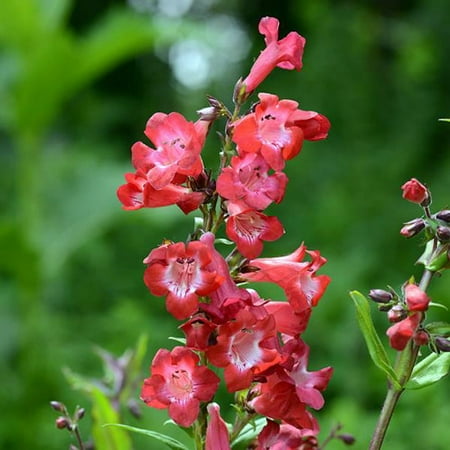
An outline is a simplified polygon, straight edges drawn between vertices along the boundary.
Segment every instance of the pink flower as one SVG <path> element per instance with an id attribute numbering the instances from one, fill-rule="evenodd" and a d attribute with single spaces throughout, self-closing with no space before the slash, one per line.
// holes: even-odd
<path id="1" fill-rule="evenodd" d="M 310 434 L 312 430 L 304 429 L 300 429 L 286 423 L 281 423 L 281 425 L 271 420 L 268 420 L 266 425 L 258 436 L 258 445 L 255 450 L 312 450 L 318 448 L 318 443 L 316 437 Z"/>
<path id="2" fill-rule="evenodd" d="M 403 195 L 402 193 L 403 198 L 410 201 L 414 203 L 421 204 L 430 201 L 430 195 L 428 189 L 421 183 L 417 179 L 413 178 L 402 185 L 401 189 L 403 190 Z"/>
<path id="3" fill-rule="evenodd" d="M 218 327 L 217 344 L 206 350 L 207 357 L 213 365 L 224 368 L 224 376 L 227 388 L 231 393 L 249 387 L 255 374 L 260 372 L 279 362 L 281 358 L 275 347 L 275 323 L 272 317 L 268 315 L 260 320 L 248 310 L 240 310 L 237 314 L 235 320 L 226 323 Z"/>
<path id="4" fill-rule="evenodd" d="M 249 153 L 260 153 L 272 169 L 279 171 L 283 169 L 286 161 L 291 159 L 299 153 L 302 147 L 304 139 L 317 140 L 326 137 L 329 127 L 328 119 L 315 112 L 297 109 L 298 103 L 292 100 L 279 100 L 276 95 L 262 93 L 258 95 L 260 102 L 256 107 L 254 112 L 243 117 L 235 122 L 232 140 L 238 145 L 238 152 L 240 156 Z"/>
<path id="5" fill-rule="evenodd" d="M 180 320 L 186 319 L 198 309 L 198 296 L 204 296 L 217 289 L 224 279 L 214 271 L 210 271 L 206 267 L 212 260 L 206 245 L 199 241 L 191 241 L 187 245 L 183 243 L 165 244 L 151 251 L 144 261 L 148 266 L 144 274 L 144 281 L 152 294 L 158 296 L 167 295 L 166 302 L 167 311 Z"/>
<path id="6" fill-rule="evenodd" d="M 405 300 L 408 306 L 409 311 L 426 311 L 430 302 L 430 299 L 425 292 L 416 285 L 411 283 L 410 283 L 405 286 L 404 290 L 405 296 Z"/>
<path id="7" fill-rule="evenodd" d="M 230 215 L 226 223 L 226 233 L 229 238 L 236 243 L 239 251 L 243 256 L 250 259 L 258 257 L 261 253 L 263 249 L 263 241 L 274 241 L 280 238 L 284 233 L 284 229 L 277 217 L 271 216 L 267 216 L 257 211 L 249 209 L 234 215 Z"/>
<path id="8" fill-rule="evenodd" d="M 201 314 L 197 314 L 192 317 L 185 323 L 180 327 L 185 334 L 186 338 L 186 346 L 198 350 L 205 350 L 209 346 L 211 333 L 216 329 L 216 325 Z"/>
<path id="9" fill-rule="evenodd" d="M 231 167 L 227 167 L 223 169 L 217 180 L 217 192 L 224 198 L 234 203 L 238 202 L 244 204 L 247 209 L 264 210 L 273 202 L 279 203 L 283 198 L 288 178 L 283 172 L 277 172 L 272 175 L 268 175 L 269 166 L 262 156 L 256 153 L 248 153 L 240 157 L 235 155 L 231 161 Z"/>
<path id="10" fill-rule="evenodd" d="M 268 313 L 274 317 L 276 325 L 277 332 L 291 336 L 297 336 L 305 331 L 311 314 L 311 309 L 306 309 L 299 313 L 296 313 L 290 303 L 283 301 L 270 301 L 264 304 L 264 307 Z"/>
<path id="11" fill-rule="evenodd" d="M 308 251 L 303 244 L 298 249 L 291 254 L 283 257 L 265 258 L 254 259 L 249 262 L 249 266 L 260 270 L 243 273 L 240 275 L 247 280 L 253 282 L 271 282 L 280 286 L 285 292 L 288 300 L 296 313 L 301 313 L 317 305 L 331 279 L 325 275 L 316 275 L 316 271 L 326 262 L 325 258 L 321 257 L 319 251 Z M 306 255 L 311 256 L 311 261 L 303 261 Z"/>
<path id="12" fill-rule="evenodd" d="M 206 434 L 205 450 L 231 450 L 229 439 L 229 435 L 227 427 L 224 421 L 220 415 L 220 408 L 218 404 L 213 402 L 213 403 L 208 404 L 207 408 L 208 414 L 208 423 L 207 427 Z"/>
<path id="13" fill-rule="evenodd" d="M 395 349 L 399 351 L 403 350 L 414 335 L 422 319 L 422 315 L 419 311 L 396 323 L 389 328 L 386 333 L 389 338 L 390 346 Z"/>
<path id="14" fill-rule="evenodd" d="M 218 387 L 220 380 L 217 375 L 205 366 L 199 366 L 199 357 L 189 349 L 182 347 L 175 347 L 171 352 L 165 349 L 160 349 L 153 359 L 150 378 L 145 379 L 140 398 L 149 406 L 161 409 L 168 408 L 170 417 L 178 424 L 184 427 L 189 427 L 196 419 L 199 413 L 200 402 L 206 402 L 212 399 Z"/>
<path id="15" fill-rule="evenodd" d="M 172 182 L 177 174 L 196 177 L 202 171 L 203 167 L 200 155 L 205 140 L 207 128 L 201 127 L 196 127 L 194 123 L 187 121 L 181 114 L 174 112 L 169 114 L 155 113 L 147 122 L 145 133 L 157 148 L 153 149 L 138 141 L 132 148 L 133 158 L 133 163 L 136 169 L 145 171 L 149 183 L 156 189 L 160 189 Z"/>
<path id="16" fill-rule="evenodd" d="M 300 72 L 302 65 L 302 56 L 305 43 L 305 39 L 296 32 L 291 32 L 284 38 L 278 41 L 278 33 L 279 21 L 275 18 L 269 17 L 265 17 L 260 20 L 259 27 L 259 32 L 265 36 L 266 47 L 260 54 L 253 65 L 248 76 L 243 80 L 242 84 L 245 85 L 245 98 L 249 96 L 270 73 L 277 66 L 284 69 L 290 70 L 295 69 Z"/>

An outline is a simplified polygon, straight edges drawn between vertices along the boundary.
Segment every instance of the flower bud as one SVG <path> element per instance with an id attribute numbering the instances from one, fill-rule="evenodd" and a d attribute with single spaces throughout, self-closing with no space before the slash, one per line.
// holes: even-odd
<path id="1" fill-rule="evenodd" d="M 437 336 L 434 341 L 437 349 L 443 352 L 450 352 L 450 341 L 446 338 L 441 336 Z"/>
<path id="2" fill-rule="evenodd" d="M 450 227 L 442 226 L 438 226 L 436 230 L 436 234 L 438 238 L 440 241 L 445 243 L 450 241 Z"/>
<path id="3" fill-rule="evenodd" d="M 59 412 L 64 413 L 65 409 L 65 407 L 61 402 L 55 401 L 51 401 L 50 404 L 53 409 Z"/>
<path id="4" fill-rule="evenodd" d="M 355 437 L 350 434 L 344 433 L 339 435 L 338 434 L 337 438 L 347 445 L 353 445 L 355 442 Z"/>
<path id="5" fill-rule="evenodd" d="M 427 332 L 423 330 L 419 330 L 413 335 L 414 343 L 418 346 L 420 346 L 428 344 L 429 340 L 429 336 Z"/>
<path id="6" fill-rule="evenodd" d="M 387 315 L 389 321 L 392 322 L 398 322 L 406 318 L 407 317 L 407 313 L 403 306 L 399 305 L 394 305 L 389 311 Z"/>
<path id="7" fill-rule="evenodd" d="M 70 429 L 70 424 L 67 418 L 62 416 L 61 416 L 56 419 L 55 424 L 58 429 L 62 429 L 66 428 Z"/>
<path id="8" fill-rule="evenodd" d="M 82 419 L 84 417 L 85 413 L 85 410 L 86 409 L 77 407 L 75 414 L 75 417 L 77 421 Z"/>
<path id="9" fill-rule="evenodd" d="M 210 122 L 215 120 L 219 116 L 219 112 L 213 107 L 211 106 L 209 107 L 205 107 L 200 109 L 196 111 L 200 118 L 202 120 Z"/>
<path id="10" fill-rule="evenodd" d="M 443 210 L 439 212 L 438 212 L 435 217 L 440 220 L 442 221 L 450 224 L 450 210 Z"/>
<path id="11" fill-rule="evenodd" d="M 414 203 L 419 204 L 424 207 L 429 205 L 431 201 L 431 197 L 429 192 L 427 188 L 415 178 L 413 178 L 402 185 L 403 195 L 402 193 L 403 198 Z"/>
<path id="12" fill-rule="evenodd" d="M 410 238 L 415 236 L 419 233 L 425 228 L 426 224 L 424 220 L 420 218 L 417 218 L 405 223 L 403 227 L 401 228 L 400 233 L 403 237 Z"/>
<path id="13" fill-rule="evenodd" d="M 371 291 L 370 289 L 368 296 L 374 301 L 378 303 L 388 303 L 393 300 L 394 297 L 392 293 L 388 291 L 381 289 L 372 289 Z"/>
<path id="14" fill-rule="evenodd" d="M 430 302 L 430 299 L 424 291 L 420 287 L 413 283 L 408 283 L 404 288 L 405 300 L 408 307 L 409 311 L 426 311 Z"/>

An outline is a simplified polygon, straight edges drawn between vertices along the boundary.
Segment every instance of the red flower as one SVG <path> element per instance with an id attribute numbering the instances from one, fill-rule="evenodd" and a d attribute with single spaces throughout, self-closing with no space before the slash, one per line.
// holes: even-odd
<path id="1" fill-rule="evenodd" d="M 326 262 L 325 258 L 321 257 L 319 251 L 308 251 L 303 244 L 298 249 L 291 254 L 283 257 L 265 258 L 254 259 L 249 262 L 249 266 L 260 270 L 240 274 L 245 279 L 252 282 L 272 282 L 284 289 L 288 300 L 296 313 L 301 313 L 317 305 L 326 288 L 331 280 L 327 275 L 316 275 L 316 271 Z M 302 261 L 307 254 L 313 259 L 310 261 Z"/>
<path id="2" fill-rule="evenodd" d="M 414 203 L 420 204 L 427 203 L 430 199 L 430 195 L 428 189 L 421 183 L 417 179 L 413 178 L 402 185 L 401 189 L 403 190 L 403 195 L 402 193 L 403 198 L 410 201 Z"/>
<path id="3" fill-rule="evenodd" d="M 178 424 L 184 427 L 189 427 L 198 417 L 200 402 L 205 402 L 211 400 L 217 390 L 220 380 L 217 375 L 205 366 L 199 366 L 199 357 L 190 350 L 184 347 L 175 347 L 171 352 L 165 349 L 160 349 L 153 359 L 150 378 L 145 379 L 140 398 L 149 406 L 160 409 L 168 408 L 170 417 Z"/>
<path id="4" fill-rule="evenodd" d="M 405 296 L 405 300 L 408 306 L 409 311 L 426 311 L 430 302 L 430 299 L 423 290 L 416 285 L 410 283 L 405 286 L 404 290 Z"/>
<path id="5" fill-rule="evenodd" d="M 213 402 L 213 403 L 208 404 L 207 408 L 208 414 L 208 423 L 206 433 L 205 450 L 230 450 L 229 433 L 226 424 L 220 415 L 220 408 L 218 404 Z"/>
<path id="6" fill-rule="evenodd" d="M 208 271 L 213 271 L 219 275 L 223 280 L 220 286 L 215 290 L 209 294 L 211 300 L 211 304 L 202 304 L 202 309 L 215 316 L 218 322 L 223 322 L 235 317 L 228 317 L 225 306 L 224 308 L 225 303 L 244 301 L 249 298 L 248 292 L 244 289 L 238 287 L 231 277 L 229 266 L 221 254 L 215 249 L 214 244 L 215 237 L 213 233 L 207 232 L 201 236 L 200 241 L 206 245 L 212 260 L 210 264 L 206 267 Z"/>
<path id="7" fill-rule="evenodd" d="M 177 174 L 196 177 L 202 170 L 203 166 L 200 155 L 205 140 L 207 128 L 199 128 L 193 123 L 186 120 L 181 114 L 174 112 L 169 114 L 155 113 L 147 122 L 145 133 L 155 146 L 155 150 L 138 141 L 132 148 L 133 158 L 133 164 L 136 169 L 145 171 L 149 183 L 156 189 L 161 189 L 172 181 Z"/>
<path id="8" fill-rule="evenodd" d="M 224 168 L 217 180 L 217 192 L 223 197 L 234 203 L 244 203 L 246 209 L 264 210 L 273 202 L 279 203 L 283 198 L 288 178 L 283 172 L 277 172 L 272 175 L 268 174 L 269 166 L 261 155 L 255 153 L 243 154 L 243 157 L 236 156 L 231 159 L 231 167 Z"/>
<path id="9" fill-rule="evenodd" d="M 386 333 L 388 335 L 391 347 L 399 351 L 403 351 L 407 344 L 414 335 L 422 319 L 422 315 L 419 311 L 410 316 L 396 323 L 389 328 Z"/>
<path id="10" fill-rule="evenodd" d="M 329 128 L 329 123 L 327 119 L 315 112 L 297 109 L 298 103 L 292 100 L 279 100 L 277 96 L 271 94 L 262 93 L 258 95 L 260 102 L 256 107 L 254 113 L 249 114 L 236 121 L 234 125 L 233 140 L 237 145 L 239 154 L 259 152 L 274 171 L 278 171 L 283 169 L 286 161 L 296 156 L 300 151 L 305 138 L 311 140 L 323 139 L 326 135 Z"/>
<path id="11" fill-rule="evenodd" d="M 290 303 L 282 301 L 270 301 L 264 304 L 264 307 L 268 313 L 274 317 L 276 325 L 277 332 L 291 336 L 297 336 L 305 331 L 311 314 L 311 309 L 306 309 L 300 313 L 296 313 L 290 304 Z"/>
<path id="12" fill-rule="evenodd" d="M 302 65 L 302 56 L 305 43 L 305 39 L 296 32 L 291 32 L 284 38 L 278 41 L 278 33 L 279 21 L 275 18 L 269 17 L 265 17 L 260 20 L 259 27 L 259 32 L 265 36 L 266 47 L 260 54 L 253 65 L 248 76 L 242 82 L 245 87 L 245 98 L 249 96 L 256 88 L 270 73 L 277 66 L 284 69 L 290 70 L 295 69 L 300 72 Z"/>
<path id="13" fill-rule="evenodd" d="M 249 209 L 234 215 L 230 215 L 226 223 L 226 233 L 229 238 L 236 243 L 239 251 L 243 256 L 250 259 L 258 257 L 261 253 L 263 249 L 263 241 L 274 241 L 280 238 L 284 234 L 284 229 L 277 217 L 271 216 L 267 216 L 257 211 Z"/>
<path id="14" fill-rule="evenodd" d="M 144 274 L 144 281 L 152 294 L 158 296 L 167 295 L 166 302 L 167 311 L 180 320 L 186 319 L 198 309 L 198 296 L 205 296 L 217 288 L 224 279 L 214 271 L 205 268 L 212 261 L 207 246 L 199 241 L 192 241 L 185 245 L 184 243 L 166 244 L 155 249 L 143 260 L 148 266 Z"/>
<path id="15" fill-rule="evenodd" d="M 281 358 L 275 347 L 275 323 L 272 317 L 267 315 L 265 318 L 259 319 L 248 310 L 240 310 L 237 314 L 235 320 L 226 323 L 218 327 L 217 344 L 206 350 L 208 359 L 213 365 L 224 368 L 224 376 L 227 388 L 231 393 L 240 390 L 250 387 L 254 375 L 279 362 Z"/>
<path id="16" fill-rule="evenodd" d="M 311 430 L 305 429 L 300 429 L 286 423 L 281 423 L 281 425 L 271 420 L 268 420 L 266 425 L 258 436 L 258 445 L 255 450 L 313 450 L 318 448 L 318 443 L 316 437 L 311 435 Z"/>
<path id="17" fill-rule="evenodd" d="M 205 317 L 204 315 L 199 314 L 192 317 L 185 323 L 180 327 L 186 335 L 186 346 L 198 350 L 205 350 L 209 345 L 209 340 L 212 332 L 216 329 L 216 325 Z"/>

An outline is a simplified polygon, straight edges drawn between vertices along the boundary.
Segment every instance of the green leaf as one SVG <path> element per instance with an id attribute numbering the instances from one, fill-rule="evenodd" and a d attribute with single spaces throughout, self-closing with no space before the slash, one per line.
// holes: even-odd
<path id="1" fill-rule="evenodd" d="M 255 420 L 245 425 L 239 434 L 233 441 L 231 445 L 233 447 L 242 445 L 239 445 L 245 443 L 244 449 L 248 447 L 246 446 L 257 437 L 265 425 L 266 425 L 267 421 L 265 417 L 260 417 Z"/>
<path id="2" fill-rule="evenodd" d="M 140 434 L 151 437 L 163 443 L 173 450 L 190 450 L 186 446 L 177 440 L 169 436 L 153 431 L 116 423 L 109 423 L 104 425 L 104 427 L 112 427 L 124 429 L 135 433 Z"/>
<path id="3" fill-rule="evenodd" d="M 432 353 L 421 361 L 414 367 L 411 378 L 405 387 L 408 389 L 420 389 L 435 383 L 447 375 L 450 369 L 450 353 L 440 353 L 442 354 Z"/>
<path id="4" fill-rule="evenodd" d="M 425 328 L 431 334 L 433 334 L 448 337 L 446 336 L 450 336 L 450 323 L 444 322 L 434 322 L 427 324 Z"/>
<path id="5" fill-rule="evenodd" d="M 450 122 L 450 118 L 441 118 L 437 120 L 445 122 Z"/>
<path id="6" fill-rule="evenodd" d="M 121 420 L 116 410 L 112 407 L 111 403 L 104 393 L 100 389 L 96 388 L 90 393 L 93 401 L 92 415 L 93 417 L 93 425 L 92 432 L 96 450 L 132 450 L 132 442 L 126 430 L 114 428 L 104 428 L 105 423 L 108 423 Z"/>
<path id="7" fill-rule="evenodd" d="M 387 376 L 392 383 L 398 388 L 401 388 L 396 374 L 390 362 L 386 352 L 376 331 L 372 321 L 369 304 L 368 300 L 358 291 L 352 291 L 350 294 L 354 302 L 356 308 L 358 323 L 365 339 L 368 350 L 371 357 L 376 366 L 380 368 Z"/>

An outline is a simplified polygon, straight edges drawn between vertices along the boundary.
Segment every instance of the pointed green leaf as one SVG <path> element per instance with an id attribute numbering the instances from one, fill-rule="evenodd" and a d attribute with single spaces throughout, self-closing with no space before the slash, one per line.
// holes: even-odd
<path id="1" fill-rule="evenodd" d="M 450 336 L 450 323 L 444 322 L 432 322 L 427 324 L 425 328 L 429 333 L 433 334 L 448 337 L 446 336 Z"/>
<path id="2" fill-rule="evenodd" d="M 405 387 L 408 389 L 420 389 L 435 383 L 447 375 L 450 369 L 450 353 L 443 353 L 439 354 L 435 353 L 431 353 L 431 354 L 418 363 L 414 368 L 411 378 Z"/>
<path id="3" fill-rule="evenodd" d="M 108 428 L 104 427 L 104 423 L 109 423 L 113 421 L 119 421 L 120 418 L 116 410 L 113 408 L 111 403 L 104 393 L 100 389 L 96 388 L 90 393 L 93 401 L 92 415 L 93 417 L 93 424 L 92 433 L 96 450 L 132 450 L 132 442 L 126 430 L 115 428 Z"/>
<path id="4" fill-rule="evenodd" d="M 386 352 L 376 331 L 372 321 L 369 304 L 368 300 L 359 291 L 352 291 L 350 294 L 354 302 L 356 308 L 358 323 L 365 339 L 368 350 L 371 357 L 376 366 L 380 368 L 388 377 L 391 382 L 398 388 L 401 388 L 395 372 L 390 362 Z"/>
<path id="5" fill-rule="evenodd" d="M 259 435 L 261 431 L 267 423 L 267 419 L 264 417 L 260 417 L 255 420 L 245 425 L 239 434 L 233 441 L 231 445 L 233 448 L 239 444 L 245 443 L 246 444 L 245 448 Z"/>
<path id="6" fill-rule="evenodd" d="M 186 446 L 177 440 L 169 436 L 153 431 L 116 423 L 109 423 L 104 425 L 104 427 L 111 427 L 124 429 L 129 431 L 151 437 L 163 443 L 173 450 L 190 450 Z"/>

